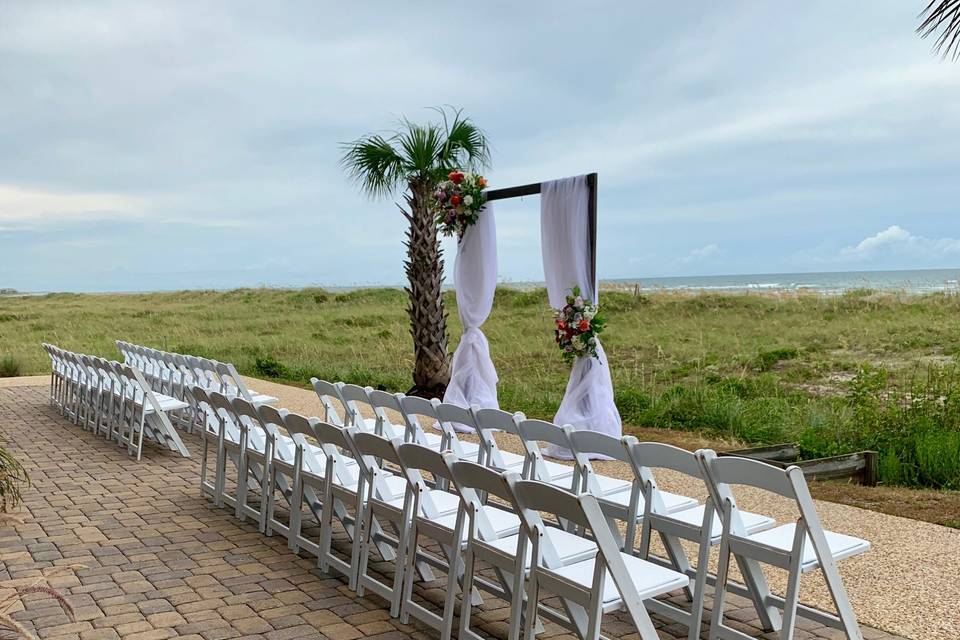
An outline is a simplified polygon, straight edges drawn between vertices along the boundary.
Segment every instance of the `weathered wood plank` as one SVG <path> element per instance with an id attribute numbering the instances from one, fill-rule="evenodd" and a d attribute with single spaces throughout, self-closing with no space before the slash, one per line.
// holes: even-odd
<path id="1" fill-rule="evenodd" d="M 799 456 L 799 447 L 791 442 L 773 445 L 720 452 L 720 456 L 737 456 L 760 460 L 766 463 L 783 468 L 796 465 L 802 469 L 807 480 L 820 480 L 857 477 L 862 485 L 875 486 L 878 482 L 878 459 L 876 451 L 866 451 L 808 460 L 796 460 Z"/>
<path id="2" fill-rule="evenodd" d="M 781 443 L 778 444 L 740 449 L 721 452 L 717 455 L 732 455 L 762 460 L 769 462 L 790 462 L 794 461 L 799 457 L 800 453 L 799 447 L 794 443 Z"/>

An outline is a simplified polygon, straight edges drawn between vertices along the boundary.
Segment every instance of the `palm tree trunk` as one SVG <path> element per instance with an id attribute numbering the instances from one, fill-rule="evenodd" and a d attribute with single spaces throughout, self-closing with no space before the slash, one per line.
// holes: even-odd
<path id="1" fill-rule="evenodd" d="M 422 181 L 411 181 L 406 199 L 409 210 L 403 212 L 409 223 L 406 240 L 407 254 L 405 269 L 409 284 L 406 289 L 409 299 L 407 311 L 410 318 L 415 357 L 413 376 L 414 387 L 409 393 L 427 397 L 441 397 L 449 381 L 450 371 L 450 358 L 446 325 L 447 317 L 442 296 L 443 259 L 436 224 L 429 206 L 430 185 Z"/>

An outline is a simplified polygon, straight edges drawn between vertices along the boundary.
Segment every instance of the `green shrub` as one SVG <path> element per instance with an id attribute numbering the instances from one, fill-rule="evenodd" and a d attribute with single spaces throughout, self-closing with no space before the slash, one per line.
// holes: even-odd
<path id="1" fill-rule="evenodd" d="M 785 347 L 759 353 L 756 359 L 756 366 L 761 371 L 768 371 L 781 361 L 794 359 L 798 357 L 799 353 L 797 349 L 790 347 Z"/>
<path id="2" fill-rule="evenodd" d="M 635 388 L 625 386 L 615 390 L 615 403 L 624 422 L 635 424 L 642 424 L 646 421 L 647 413 L 651 406 L 651 398 L 646 394 Z"/>
<path id="3" fill-rule="evenodd" d="M 287 368 L 272 356 L 257 356 L 254 362 L 254 370 L 257 375 L 274 379 L 285 378 L 287 373 Z"/>
<path id="4" fill-rule="evenodd" d="M 21 368 L 18 360 L 11 355 L 7 355 L 0 359 L 0 378 L 7 377 L 16 377 L 21 375 Z"/>

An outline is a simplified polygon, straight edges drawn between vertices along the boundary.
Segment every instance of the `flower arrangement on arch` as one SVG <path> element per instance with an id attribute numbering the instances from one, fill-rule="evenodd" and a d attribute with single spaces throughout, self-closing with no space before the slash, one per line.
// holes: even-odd
<path id="1" fill-rule="evenodd" d="M 606 321 L 599 311 L 599 306 L 583 298 L 579 287 L 574 287 L 571 292 L 566 298 L 566 305 L 560 310 L 555 312 L 555 339 L 565 361 L 572 364 L 579 357 L 597 357 L 597 336 L 605 330 Z"/>
<path id="2" fill-rule="evenodd" d="M 467 227 L 476 223 L 479 218 L 479 213 L 485 202 L 483 191 L 487 184 L 486 178 L 478 174 L 456 170 L 449 173 L 447 179 L 439 183 L 433 194 L 433 209 L 440 232 L 446 236 L 456 235 L 461 238 Z"/>

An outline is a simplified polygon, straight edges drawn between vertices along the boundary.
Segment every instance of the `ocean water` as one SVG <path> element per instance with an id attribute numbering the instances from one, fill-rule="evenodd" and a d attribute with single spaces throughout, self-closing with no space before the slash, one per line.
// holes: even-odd
<path id="1" fill-rule="evenodd" d="M 871 289 L 885 291 L 895 291 L 916 294 L 938 292 L 951 292 L 960 293 L 960 269 L 946 269 L 790 273 L 677 277 L 661 277 L 603 280 L 604 285 L 633 289 L 638 286 L 641 291 L 669 290 L 718 291 L 796 291 L 804 290 L 829 294 L 839 294 L 856 289 Z"/>

